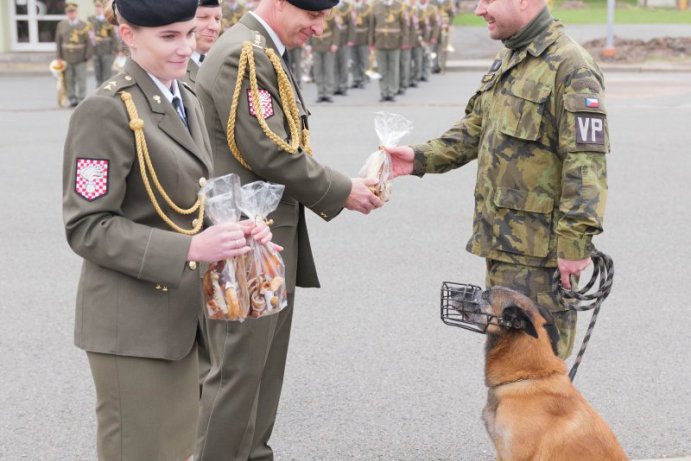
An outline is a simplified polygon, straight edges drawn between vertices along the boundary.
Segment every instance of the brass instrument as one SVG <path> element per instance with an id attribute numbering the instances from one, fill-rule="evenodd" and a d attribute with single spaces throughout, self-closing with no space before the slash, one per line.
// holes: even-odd
<path id="1" fill-rule="evenodd" d="M 365 71 L 365 75 L 371 80 L 378 80 L 382 78 L 381 74 L 374 70 L 376 66 L 376 52 L 370 52 L 368 60 L 368 69 Z"/>
<path id="2" fill-rule="evenodd" d="M 66 65 L 64 61 L 60 59 L 55 59 L 49 63 L 49 69 L 52 74 L 57 80 L 56 84 L 57 98 L 58 106 L 62 108 L 67 107 L 68 103 L 67 94 L 66 81 L 65 77 Z"/>

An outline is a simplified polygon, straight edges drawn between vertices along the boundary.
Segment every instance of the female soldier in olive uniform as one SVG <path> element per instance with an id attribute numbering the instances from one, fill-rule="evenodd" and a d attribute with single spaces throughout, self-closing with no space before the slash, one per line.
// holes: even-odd
<path id="1" fill-rule="evenodd" d="M 200 233 L 204 206 L 197 196 L 199 189 L 211 172 L 210 146 L 200 106 L 193 92 L 176 80 L 183 77 L 194 43 L 196 0 L 169 0 L 163 10 L 156 0 L 119 0 L 106 11 L 112 24 L 120 22 L 119 30 L 132 55 L 123 72 L 110 80 L 76 109 L 71 119 L 65 147 L 63 174 L 63 209 L 67 239 L 73 250 L 84 258 L 77 296 L 75 344 L 86 351 L 96 388 L 99 460 L 181 461 L 192 455 L 195 443 L 199 393 L 196 340 L 201 299 L 200 273 L 196 261 L 216 261 L 249 251 L 244 235 L 251 232 L 262 242 L 270 237 L 266 228 L 230 224 L 213 226 Z"/>

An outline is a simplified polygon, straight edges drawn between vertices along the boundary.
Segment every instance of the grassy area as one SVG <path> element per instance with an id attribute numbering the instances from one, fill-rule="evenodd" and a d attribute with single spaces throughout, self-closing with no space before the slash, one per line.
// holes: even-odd
<path id="1" fill-rule="evenodd" d="M 614 24 L 691 24 L 691 10 L 681 11 L 674 9 L 657 9 L 643 8 L 628 3 L 615 9 Z M 560 2 L 555 4 L 552 10 L 552 14 L 566 24 L 596 24 L 605 23 L 607 19 L 607 13 L 606 0 L 595 0 L 587 2 L 587 7 L 581 9 L 559 9 Z M 465 13 L 456 16 L 453 24 L 460 25 L 481 26 L 485 24 L 483 20 L 472 13 Z M 622 5 L 620 0 L 617 4 Z"/>

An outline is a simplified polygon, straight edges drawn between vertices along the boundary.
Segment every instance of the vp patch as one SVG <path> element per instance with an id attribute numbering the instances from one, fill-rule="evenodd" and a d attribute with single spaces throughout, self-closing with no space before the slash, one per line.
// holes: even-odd
<path id="1" fill-rule="evenodd" d="M 588 114 L 577 114 L 575 119 L 576 121 L 576 140 L 578 144 L 593 144 L 604 145 L 605 141 L 605 133 L 604 129 L 605 117 L 600 115 Z"/>
<path id="2" fill-rule="evenodd" d="M 274 115 L 273 102 L 272 97 L 268 90 L 260 89 L 258 91 L 259 95 L 259 99 L 260 107 L 264 119 L 267 119 Z M 247 94 L 249 107 L 249 111 L 251 115 L 256 117 L 255 109 L 252 102 L 251 89 L 247 89 Z"/>
<path id="3" fill-rule="evenodd" d="M 107 194 L 108 186 L 109 160 L 103 159 L 76 158 L 75 192 L 87 200 L 92 201 Z"/>

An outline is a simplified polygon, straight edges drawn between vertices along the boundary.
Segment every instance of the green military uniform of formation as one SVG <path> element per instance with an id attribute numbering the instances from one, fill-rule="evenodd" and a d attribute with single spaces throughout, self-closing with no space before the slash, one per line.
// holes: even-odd
<path id="1" fill-rule="evenodd" d="M 109 78 L 112 74 L 112 68 L 116 52 L 120 52 L 120 46 L 118 36 L 115 27 L 106 20 L 101 11 L 100 14 L 89 16 L 87 20 L 91 26 L 90 34 L 93 44 L 93 64 L 97 87 L 99 86 Z M 102 9 L 103 5 L 101 1 L 94 2 L 95 7 Z"/>
<path id="2" fill-rule="evenodd" d="M 552 311 L 560 311 L 551 289 L 550 280 L 558 259 L 577 260 L 588 258 L 592 249 L 591 237 L 601 232 L 607 191 L 605 154 L 610 150 L 603 91 L 603 78 L 593 59 L 565 35 L 561 23 L 552 20 L 548 17 L 536 38 L 526 46 L 501 51 L 468 104 L 465 117 L 438 139 L 414 147 L 416 156 L 414 170 L 415 174 L 442 173 L 477 159 L 478 165 L 473 231 L 467 250 L 488 260 L 488 286 L 497 285 L 515 286 Z M 569 355 L 573 341 L 575 313 L 557 313 L 562 339 L 559 350 L 562 356 Z"/>
<path id="3" fill-rule="evenodd" d="M 91 24 L 76 18 L 77 5 L 68 1 L 65 6 L 65 12 L 73 19 L 66 19 L 58 23 L 55 38 L 57 50 L 57 58 L 66 63 L 65 76 L 67 95 L 71 106 L 75 106 L 86 97 L 86 62 L 91 59 L 93 52 L 93 46 L 90 38 Z"/>

